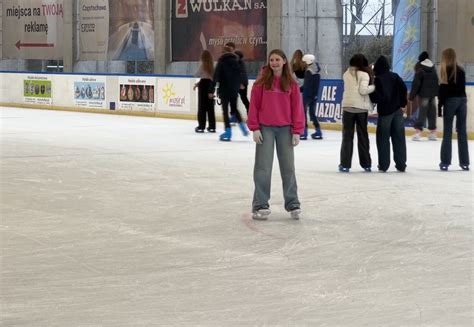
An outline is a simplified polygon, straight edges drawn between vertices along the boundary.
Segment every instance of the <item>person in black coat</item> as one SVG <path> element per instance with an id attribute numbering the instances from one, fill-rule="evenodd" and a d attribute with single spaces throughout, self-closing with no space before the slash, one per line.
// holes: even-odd
<path id="1" fill-rule="evenodd" d="M 467 107 L 466 78 L 465 71 L 458 65 L 455 50 L 452 48 L 443 49 L 440 67 L 440 79 L 441 81 L 439 89 L 438 104 L 439 116 L 443 116 L 443 138 L 441 148 L 441 161 L 439 166 L 442 171 L 447 171 L 451 164 L 452 154 L 452 145 L 453 123 L 455 117 L 456 119 L 456 126 L 459 164 L 462 170 L 469 171 L 470 162 L 467 129 L 467 116 L 468 111 Z"/>
<path id="2" fill-rule="evenodd" d="M 386 172 L 390 165 L 390 139 L 392 143 L 394 160 L 396 169 L 401 172 L 405 172 L 407 156 L 404 121 L 402 108 L 406 107 L 407 103 L 407 89 L 405 84 L 402 80 L 399 75 L 390 71 L 390 66 L 385 56 L 380 56 L 374 64 L 375 81 L 375 91 L 370 96 L 372 102 L 377 104 L 378 119 L 376 133 L 376 141 L 378 153 L 378 167 L 380 172 Z"/>
<path id="3" fill-rule="evenodd" d="M 247 114 L 248 116 L 249 106 L 249 100 L 247 95 L 248 91 L 248 77 L 246 69 L 245 62 L 243 61 L 243 57 L 244 57 L 243 53 L 241 50 L 237 50 L 234 52 L 238 57 L 238 61 L 240 66 L 241 74 L 241 83 L 239 91 L 239 94 L 240 98 L 246 109 Z"/>
<path id="4" fill-rule="evenodd" d="M 223 112 L 223 116 L 225 128 L 225 132 L 220 135 L 220 141 L 231 141 L 232 133 L 229 118 L 229 103 L 231 108 L 231 112 L 235 113 L 238 123 L 245 137 L 249 134 L 248 130 L 240 114 L 237 109 L 237 100 L 241 83 L 241 69 L 238 61 L 238 57 L 234 54 L 229 46 L 224 46 L 223 53 L 219 59 L 215 69 L 213 81 L 214 85 L 218 84 L 218 96 L 221 100 Z"/>
<path id="5" fill-rule="evenodd" d="M 417 95 L 419 97 L 419 103 L 418 116 L 414 126 L 415 130 L 414 141 L 419 141 L 421 133 L 427 117 L 428 119 L 428 129 L 430 133 L 428 137 L 429 140 L 436 140 L 436 111 L 435 98 L 438 94 L 439 85 L 438 78 L 434 65 L 430 60 L 426 51 L 425 51 L 420 54 L 418 62 L 415 67 L 415 76 L 412 85 L 411 91 L 408 100 L 413 101 Z"/>

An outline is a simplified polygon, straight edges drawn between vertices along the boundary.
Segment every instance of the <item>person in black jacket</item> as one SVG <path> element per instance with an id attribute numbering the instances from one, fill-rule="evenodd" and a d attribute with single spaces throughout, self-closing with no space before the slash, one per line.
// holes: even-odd
<path id="1" fill-rule="evenodd" d="M 323 137 L 319 122 L 316 115 L 316 103 L 319 90 L 320 80 L 320 73 L 319 65 L 315 65 L 315 59 L 314 55 L 310 54 L 305 54 L 302 59 L 306 65 L 306 70 L 304 75 L 303 94 L 303 102 L 305 113 L 305 119 L 306 123 L 304 132 L 300 136 L 300 140 L 306 140 L 308 132 L 307 115 L 309 110 L 309 115 L 310 119 L 314 126 L 315 132 L 310 135 L 314 139 L 322 139 Z"/>
<path id="2" fill-rule="evenodd" d="M 412 85 L 411 91 L 408 100 L 413 101 L 417 95 L 419 99 L 419 110 L 417 119 L 414 126 L 415 130 L 415 134 L 411 140 L 419 141 L 421 133 L 427 117 L 428 119 L 428 129 L 430 133 L 427 139 L 435 141 L 437 140 L 436 133 L 436 111 L 435 98 L 438 94 L 439 85 L 438 84 L 438 77 L 434 65 L 428 57 L 428 53 L 425 51 L 419 55 L 419 61 L 415 67 L 415 76 Z"/>
<path id="3" fill-rule="evenodd" d="M 238 122 L 244 136 L 247 136 L 249 133 L 245 123 L 244 123 L 240 114 L 237 109 L 237 100 L 240 88 L 241 78 L 241 72 L 237 57 L 232 51 L 232 48 L 228 46 L 224 46 L 222 55 L 219 59 L 215 69 L 213 81 L 214 85 L 218 84 L 218 95 L 221 100 L 223 112 L 223 116 L 225 128 L 225 132 L 220 135 L 220 141 L 231 141 L 232 132 L 229 120 L 229 103 L 231 108 L 231 112 L 235 113 Z"/>
<path id="4" fill-rule="evenodd" d="M 457 63 L 455 49 L 448 48 L 442 51 L 442 58 L 440 68 L 440 72 L 441 82 L 439 90 L 438 103 L 439 116 L 443 116 L 443 138 L 441 148 L 441 161 L 439 166 L 442 171 L 447 171 L 451 163 L 452 151 L 452 131 L 454 118 L 456 115 L 456 124 L 458 147 L 459 164 L 462 170 L 468 171 L 470 162 L 468 147 L 466 122 L 467 118 L 467 97 L 465 88 L 466 80 L 464 71 Z"/>
<path id="5" fill-rule="evenodd" d="M 385 56 L 380 56 L 374 64 L 375 81 L 375 91 L 370 96 L 372 102 L 377 104 L 378 119 L 376 133 L 376 141 L 378 153 L 378 169 L 382 172 L 386 172 L 390 165 L 390 138 L 392 142 L 393 153 L 396 169 L 401 172 L 405 172 L 407 156 L 404 121 L 402 108 L 407 105 L 407 88 L 399 75 L 390 71 L 390 66 Z"/>
<path id="6" fill-rule="evenodd" d="M 248 77 L 245 64 L 243 60 L 244 55 L 242 51 L 237 49 L 234 53 L 238 56 L 238 61 L 240 66 L 241 72 L 241 83 L 239 91 L 239 95 L 241 100 L 244 105 L 245 106 L 247 115 L 248 115 L 249 107 L 249 102 L 247 92 L 248 94 Z"/>

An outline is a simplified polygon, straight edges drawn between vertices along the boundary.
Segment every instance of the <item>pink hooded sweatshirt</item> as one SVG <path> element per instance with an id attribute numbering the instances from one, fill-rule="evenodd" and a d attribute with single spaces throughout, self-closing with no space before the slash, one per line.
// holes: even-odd
<path id="1" fill-rule="evenodd" d="M 251 131 L 259 130 L 261 125 L 277 127 L 280 126 L 292 126 L 292 134 L 302 134 L 304 130 L 305 124 L 304 110 L 302 102 L 302 97 L 297 83 L 292 81 L 289 91 L 285 92 L 280 89 L 280 77 L 274 76 L 272 89 L 266 90 L 263 85 L 253 85 L 251 95 L 249 114 L 247 124 Z"/>

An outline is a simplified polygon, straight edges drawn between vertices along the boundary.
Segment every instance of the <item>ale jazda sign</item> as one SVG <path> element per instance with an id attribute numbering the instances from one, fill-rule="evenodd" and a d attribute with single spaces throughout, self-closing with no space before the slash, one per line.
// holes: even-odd
<path id="1" fill-rule="evenodd" d="M 14 59 L 18 58 L 25 59 L 62 59 L 63 55 L 62 42 L 63 19 L 64 13 L 63 0 L 4 0 L 2 8 L 3 20 L 3 57 Z"/>

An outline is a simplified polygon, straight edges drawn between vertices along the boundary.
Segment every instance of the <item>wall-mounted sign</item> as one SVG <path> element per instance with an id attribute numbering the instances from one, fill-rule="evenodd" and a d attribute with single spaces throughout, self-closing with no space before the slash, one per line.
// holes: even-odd
<path id="1" fill-rule="evenodd" d="M 18 59 L 62 59 L 63 55 L 62 41 L 63 39 L 63 19 L 64 13 L 63 0 L 4 0 L 2 8 L 3 32 L 3 58 Z"/>

